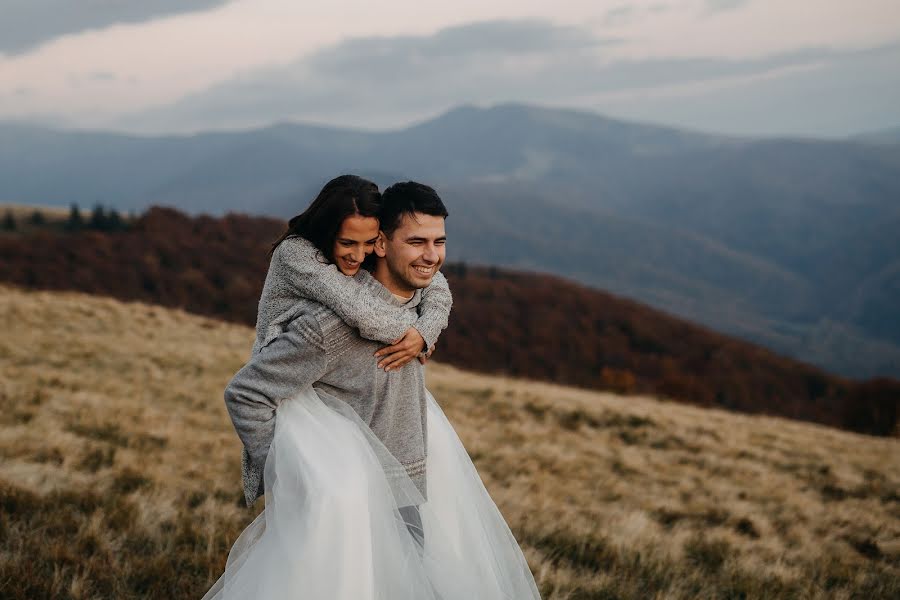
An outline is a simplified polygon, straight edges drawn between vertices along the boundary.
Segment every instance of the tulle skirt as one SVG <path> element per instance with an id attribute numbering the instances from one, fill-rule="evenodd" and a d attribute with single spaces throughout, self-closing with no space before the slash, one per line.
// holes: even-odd
<path id="1" fill-rule="evenodd" d="M 427 502 L 397 461 L 346 403 L 310 388 L 278 406 L 274 439 L 265 466 L 266 509 L 243 531 L 231 550 L 224 573 L 203 600 L 264 600 L 287 599 L 322 600 L 447 600 L 540 599 L 539 593 L 518 544 L 483 485 L 461 442 L 432 396 L 427 394 Z"/>

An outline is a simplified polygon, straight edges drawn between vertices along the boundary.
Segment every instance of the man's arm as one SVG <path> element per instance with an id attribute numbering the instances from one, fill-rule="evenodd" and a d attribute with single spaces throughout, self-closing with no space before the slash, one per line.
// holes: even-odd
<path id="1" fill-rule="evenodd" d="M 288 329 L 260 351 L 232 378 L 224 393 L 225 403 L 235 429 L 243 444 L 244 454 L 242 463 L 244 490 L 248 506 L 264 492 L 263 474 L 266 459 L 274 434 L 276 408 L 281 401 L 295 395 L 324 376 L 327 363 L 320 330 L 313 317 L 301 316 L 289 324 Z"/>

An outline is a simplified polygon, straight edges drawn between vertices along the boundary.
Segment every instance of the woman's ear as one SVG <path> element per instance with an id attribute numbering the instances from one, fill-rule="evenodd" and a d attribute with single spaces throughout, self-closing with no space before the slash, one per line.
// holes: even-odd
<path id="1" fill-rule="evenodd" d="M 374 251 L 376 255 L 380 258 L 384 258 L 386 255 L 386 236 L 383 231 L 379 231 L 379 234 L 374 246 Z"/>

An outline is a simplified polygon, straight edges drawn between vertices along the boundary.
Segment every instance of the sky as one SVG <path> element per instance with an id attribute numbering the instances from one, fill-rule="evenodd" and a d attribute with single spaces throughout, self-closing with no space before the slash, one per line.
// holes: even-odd
<path id="1" fill-rule="evenodd" d="M 0 118 L 62 127 L 104 129 L 152 134 L 256 127 L 287 120 L 366 129 L 389 129 L 407 126 L 463 104 L 483 106 L 509 102 L 586 110 L 618 118 L 737 135 L 839 137 L 900 126 L 900 3 L 895 0 L 509 0 L 457 0 L 451 3 L 422 0 L 153 0 L 0 0 Z"/>

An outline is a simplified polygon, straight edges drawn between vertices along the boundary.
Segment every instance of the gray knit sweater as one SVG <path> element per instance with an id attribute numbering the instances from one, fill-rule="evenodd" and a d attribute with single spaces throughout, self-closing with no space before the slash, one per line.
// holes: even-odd
<path id="1" fill-rule="evenodd" d="M 383 344 L 364 338 L 333 311 L 317 303 L 301 300 L 292 319 L 283 325 L 279 334 L 263 345 L 234 377 L 225 389 L 225 402 L 235 428 L 244 446 L 243 481 L 245 496 L 249 506 L 264 492 L 263 474 L 267 454 L 274 436 L 276 409 L 281 402 L 292 397 L 310 385 L 348 403 L 401 464 L 424 496 L 426 492 L 425 454 L 427 443 L 424 367 L 417 361 L 411 361 L 401 368 L 387 373 L 378 368 L 372 355 Z M 367 272 L 361 270 L 352 283 L 366 290 L 379 303 L 415 316 L 422 294 L 419 290 L 410 302 L 403 304 Z M 372 322 L 376 328 L 385 324 Z"/>
<path id="2" fill-rule="evenodd" d="M 440 272 L 436 273 L 431 284 L 424 291 L 418 313 L 379 301 L 378 294 L 373 294 L 369 286 L 359 285 L 351 278 L 342 274 L 335 265 L 326 262 L 312 243 L 301 237 L 293 237 L 285 240 L 278 246 L 273 254 L 259 303 L 253 354 L 281 333 L 285 324 L 293 319 L 304 307 L 297 302 L 305 298 L 318 302 L 335 311 L 340 318 L 351 327 L 359 330 L 363 338 L 389 343 L 399 338 L 413 325 L 422 336 L 428 348 L 433 347 L 442 330 L 446 328 L 452 303 L 452 297 L 445 278 Z"/>

